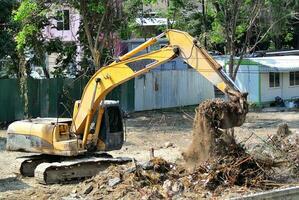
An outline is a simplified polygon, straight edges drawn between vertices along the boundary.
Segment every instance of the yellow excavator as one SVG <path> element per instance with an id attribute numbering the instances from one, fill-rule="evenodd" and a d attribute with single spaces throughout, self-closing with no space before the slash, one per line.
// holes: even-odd
<path id="1" fill-rule="evenodd" d="M 248 111 L 241 106 L 245 103 L 240 90 L 225 72 L 222 68 L 195 39 L 185 32 L 170 29 L 159 35 L 150 39 L 144 43 L 119 58 L 109 65 L 101 68 L 94 74 L 87 84 L 82 95 L 81 100 L 75 102 L 72 119 L 60 118 L 40 118 L 17 121 L 9 125 L 7 132 L 7 150 L 12 151 L 22 151 L 34 153 L 38 153 L 38 155 L 32 155 L 19 158 L 20 166 L 20 172 L 25 176 L 35 176 L 39 182 L 46 184 L 61 182 L 73 179 L 78 179 L 92 176 L 112 163 L 123 163 L 131 160 L 128 158 L 114 158 L 105 152 L 113 150 L 120 150 L 124 142 L 123 116 L 118 102 L 105 100 L 106 95 L 115 87 L 133 78 L 146 73 L 160 65 L 178 57 L 182 59 L 222 91 L 228 95 L 240 98 L 240 118 L 243 119 Z M 155 43 L 165 35 L 168 39 L 168 45 L 158 50 L 136 56 L 135 55 Z M 140 66 L 140 63 L 149 63 L 144 66 Z M 233 126 L 241 126 L 242 122 Z"/>

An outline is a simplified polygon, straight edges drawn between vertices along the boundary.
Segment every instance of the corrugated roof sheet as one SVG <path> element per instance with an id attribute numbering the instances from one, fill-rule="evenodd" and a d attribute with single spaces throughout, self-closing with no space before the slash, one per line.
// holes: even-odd
<path id="1" fill-rule="evenodd" d="M 299 70 L 299 56 L 274 56 L 272 57 L 263 57 L 251 58 L 247 58 L 247 59 L 255 62 L 258 63 L 263 66 L 263 69 L 272 71 L 285 72 Z"/>
<path id="2" fill-rule="evenodd" d="M 261 71 L 272 72 L 284 72 L 295 71 L 299 71 L 299 56 L 273 56 L 269 57 L 261 57 L 247 58 L 243 58 L 243 63 L 246 63 L 246 60 L 257 63 L 257 65 L 261 65 Z M 221 56 L 214 56 L 214 58 L 219 64 L 223 66 L 226 65 L 229 60 L 229 56 L 227 55 L 223 55 Z"/>

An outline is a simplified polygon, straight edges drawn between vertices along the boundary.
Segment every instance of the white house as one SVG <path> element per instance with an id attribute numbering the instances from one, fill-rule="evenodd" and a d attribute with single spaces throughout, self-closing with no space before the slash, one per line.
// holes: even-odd
<path id="1" fill-rule="evenodd" d="M 277 96 L 281 97 L 284 100 L 293 100 L 299 98 L 299 56 L 275 56 L 271 57 L 267 57 L 245 58 L 241 63 L 236 79 L 236 83 L 242 91 L 249 93 L 249 102 L 254 103 L 258 105 L 269 105 L 269 103 L 274 101 Z"/>

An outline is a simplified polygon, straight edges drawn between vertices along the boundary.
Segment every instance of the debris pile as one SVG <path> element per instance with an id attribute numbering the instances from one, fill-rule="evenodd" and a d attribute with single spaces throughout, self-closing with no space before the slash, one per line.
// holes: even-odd
<path id="1" fill-rule="evenodd" d="M 155 157 L 149 161 L 143 164 L 139 164 L 135 162 L 124 165 L 112 166 L 91 179 L 87 180 L 80 185 L 78 190 L 78 195 L 89 198 L 134 199 L 160 199 L 164 198 L 169 199 L 176 197 L 196 198 L 199 194 L 208 197 L 212 195 L 221 195 L 222 191 L 235 185 L 243 187 L 256 187 L 264 189 L 269 189 L 274 187 L 270 183 L 267 171 L 272 168 L 271 164 L 257 161 L 244 151 L 240 151 L 236 149 L 236 152 L 226 156 L 204 164 L 190 172 L 182 165 L 168 162 L 161 158 Z M 236 154 L 239 157 L 236 159 Z"/>
<path id="2" fill-rule="evenodd" d="M 117 199 L 121 198 L 130 199 L 140 198 L 154 199 L 166 197 L 166 193 L 163 192 L 164 183 L 166 184 L 170 175 L 170 171 L 175 169 L 175 165 L 166 161 L 161 158 L 155 157 L 148 162 L 143 164 L 137 164 L 136 161 L 130 164 L 112 166 L 107 169 L 91 179 L 87 180 L 81 184 L 80 189 L 78 192 L 79 195 L 88 197 L 93 198 L 108 198 Z"/>
<path id="3" fill-rule="evenodd" d="M 276 134 L 269 136 L 267 140 L 262 143 L 255 146 L 250 152 L 256 159 L 264 159 L 269 158 L 267 159 L 275 160 L 279 165 L 279 171 L 284 168 L 284 172 L 288 177 L 292 176 L 297 177 L 299 176 L 299 134 L 294 132 L 290 131 L 288 125 L 285 123 L 281 123 L 278 127 Z"/>
<path id="4" fill-rule="evenodd" d="M 159 157 L 154 157 L 153 149 L 151 149 L 151 160 L 142 164 L 138 163 L 134 160 L 130 164 L 112 166 L 101 172 L 96 176 L 82 183 L 76 191 L 77 195 L 89 199 L 161 199 L 184 198 L 191 199 L 200 197 L 205 198 L 209 198 L 222 195 L 225 190 L 236 187 L 265 190 L 280 186 L 285 180 L 279 179 L 275 170 L 283 166 L 282 163 L 288 162 L 288 167 L 292 166 L 292 171 L 298 179 L 298 172 L 299 156 L 298 152 L 299 142 L 299 137 L 294 137 L 286 124 L 280 125 L 277 134 L 265 141 L 263 145 L 256 147 L 253 151 L 249 152 L 240 144 L 235 139 L 233 130 L 231 128 L 243 123 L 244 117 L 238 110 L 239 106 L 234 103 L 216 99 L 211 101 L 206 101 L 198 107 L 194 122 L 193 137 L 192 145 L 183 155 L 188 167 L 184 164 L 175 163 L 171 163 Z M 274 146 L 278 151 L 272 152 Z M 192 164 L 191 169 L 188 164 Z"/>

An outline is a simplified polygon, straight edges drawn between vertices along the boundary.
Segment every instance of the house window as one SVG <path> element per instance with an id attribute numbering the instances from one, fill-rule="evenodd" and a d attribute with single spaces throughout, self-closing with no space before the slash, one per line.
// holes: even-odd
<path id="1" fill-rule="evenodd" d="M 57 30 L 70 30 L 70 23 L 69 10 L 62 10 L 57 12 Z"/>
<path id="2" fill-rule="evenodd" d="M 294 71 L 296 72 L 290 72 L 289 75 L 289 80 L 290 86 L 294 86 L 299 85 L 299 71 Z"/>
<path id="3" fill-rule="evenodd" d="M 269 86 L 270 88 L 279 87 L 280 85 L 280 73 L 276 72 L 270 72 L 269 75 Z"/>

